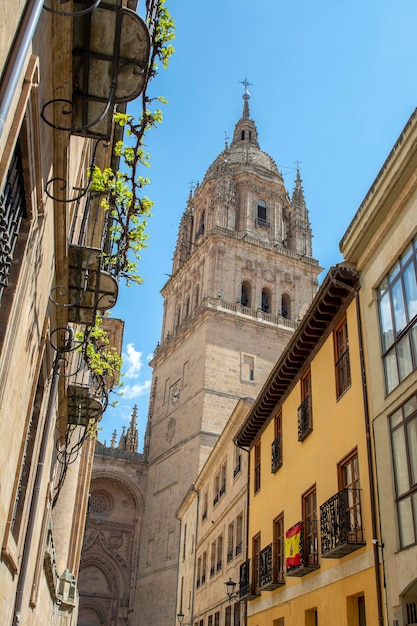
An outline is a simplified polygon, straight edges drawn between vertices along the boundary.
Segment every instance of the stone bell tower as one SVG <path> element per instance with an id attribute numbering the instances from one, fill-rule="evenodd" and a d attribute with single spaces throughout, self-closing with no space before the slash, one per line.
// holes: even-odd
<path id="1" fill-rule="evenodd" d="M 164 312 L 161 338 L 153 357 L 153 379 L 145 446 L 145 458 L 149 465 L 147 492 L 141 530 L 141 544 L 135 613 L 143 618 L 143 624 L 166 626 L 175 624 L 179 524 L 174 514 L 211 451 L 240 397 L 255 397 L 317 291 L 317 277 L 321 269 L 312 255 L 312 234 L 298 167 L 292 198 L 287 191 L 282 176 L 273 159 L 260 148 L 256 123 L 250 118 L 248 84 L 245 79 L 243 114 L 235 126 L 232 142 L 224 148 L 207 170 L 204 180 L 190 195 L 180 223 L 171 276 L 163 288 Z"/>

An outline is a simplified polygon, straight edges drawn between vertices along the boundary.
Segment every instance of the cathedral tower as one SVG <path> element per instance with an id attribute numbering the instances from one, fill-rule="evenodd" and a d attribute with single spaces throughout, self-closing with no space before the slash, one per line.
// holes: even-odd
<path id="1" fill-rule="evenodd" d="M 317 277 L 321 269 L 312 255 L 312 237 L 309 218 L 298 168 L 292 198 L 288 194 L 281 174 L 272 158 L 260 149 L 256 125 L 250 117 L 246 80 L 243 113 L 235 127 L 232 140 L 209 167 L 203 181 L 190 195 L 180 223 L 171 276 L 163 288 L 164 313 L 161 337 L 153 358 L 153 379 L 145 446 L 145 458 L 149 464 L 146 500 L 141 533 L 141 545 L 135 614 L 141 616 L 144 625 L 163 626 L 174 625 L 177 576 L 179 524 L 175 517 L 176 510 L 202 467 L 239 399 L 243 397 L 255 397 L 317 291 Z"/>

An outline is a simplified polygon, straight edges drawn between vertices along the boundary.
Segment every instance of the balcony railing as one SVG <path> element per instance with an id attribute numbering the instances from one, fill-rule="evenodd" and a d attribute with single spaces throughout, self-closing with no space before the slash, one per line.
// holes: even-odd
<path id="1" fill-rule="evenodd" d="M 349 348 L 340 357 L 336 364 L 336 375 L 337 393 L 337 397 L 341 396 L 345 390 L 349 387 L 351 383 L 350 367 Z"/>
<path id="2" fill-rule="evenodd" d="M 284 548 L 283 544 L 271 543 L 260 552 L 259 559 L 259 590 L 272 590 L 285 584 L 284 573 Z"/>
<path id="3" fill-rule="evenodd" d="M 298 409 L 298 441 L 302 441 L 313 431 L 312 409 L 311 396 L 306 396 L 301 404 Z"/>
<path id="4" fill-rule="evenodd" d="M 293 544 L 298 547 L 298 553 L 296 550 L 293 555 L 293 562 L 290 564 L 287 556 L 286 561 L 286 576 L 301 577 L 319 568 L 318 557 L 318 543 L 317 520 L 306 520 L 300 522 L 294 526 L 299 526 L 299 537 Z"/>
<path id="5" fill-rule="evenodd" d="M 345 487 L 321 505 L 320 509 L 321 525 L 321 549 L 323 558 L 340 558 L 360 548 L 365 545 L 363 534 L 361 510 L 360 489 L 352 489 Z"/>
<path id="6" fill-rule="evenodd" d="M 262 218 L 258 217 L 255 220 L 255 224 L 261 227 L 268 229 L 270 229 L 270 222 Z"/>
<path id="7" fill-rule="evenodd" d="M 273 474 L 281 467 L 282 463 L 282 448 L 281 444 L 282 440 L 281 435 L 278 435 L 272 443 L 271 450 L 271 470 Z"/>
<path id="8" fill-rule="evenodd" d="M 257 585 L 253 579 L 252 572 L 251 561 L 250 559 L 241 564 L 240 568 L 239 587 L 239 594 L 240 600 L 250 600 L 259 597 L 259 593 Z"/>

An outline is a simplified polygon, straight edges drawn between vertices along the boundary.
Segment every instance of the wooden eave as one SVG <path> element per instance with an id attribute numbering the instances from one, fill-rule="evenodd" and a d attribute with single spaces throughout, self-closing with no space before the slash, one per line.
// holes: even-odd
<path id="1" fill-rule="evenodd" d="M 273 369 L 247 417 L 234 438 L 235 444 L 243 448 L 251 448 L 259 434 L 269 420 L 273 410 L 296 380 L 306 363 L 311 357 L 326 334 L 331 324 L 341 310 L 346 307 L 360 287 L 359 274 L 356 270 L 345 265 L 338 265 L 330 269 L 305 316 L 295 332 L 287 347 Z"/>

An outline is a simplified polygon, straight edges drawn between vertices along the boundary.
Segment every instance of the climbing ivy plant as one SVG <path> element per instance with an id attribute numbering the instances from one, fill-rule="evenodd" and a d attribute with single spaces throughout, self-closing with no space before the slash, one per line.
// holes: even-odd
<path id="1" fill-rule="evenodd" d="M 146 151 L 144 141 L 147 131 L 162 122 L 162 112 L 158 105 L 167 102 L 163 97 L 149 97 L 148 92 L 149 82 L 156 76 L 160 62 L 165 69 L 174 50 L 171 42 L 175 35 L 174 22 L 165 5 L 165 0 L 159 0 L 157 4 L 154 27 L 151 37 L 151 53 L 146 84 L 140 99 L 141 112 L 137 120 L 129 114 L 117 112 L 114 116 L 114 123 L 123 128 L 125 137 L 123 141 L 116 142 L 115 153 L 119 160 L 120 169 L 115 171 L 110 168 L 102 170 L 96 166 L 92 173 L 91 190 L 102 194 L 101 206 L 109 213 L 109 251 L 103 255 L 104 266 L 118 277 L 124 278 L 127 284 L 143 282 L 136 267 L 141 251 L 146 246 L 147 238 L 146 230 L 147 220 L 151 215 L 153 203 L 144 193 L 144 189 L 150 182 L 148 177 L 142 175 L 143 167 L 149 167 L 149 155 Z"/>

